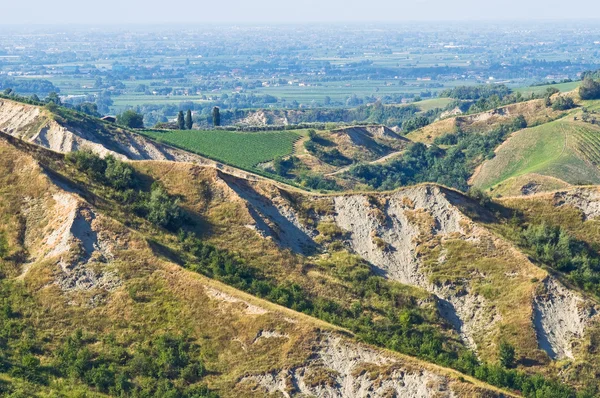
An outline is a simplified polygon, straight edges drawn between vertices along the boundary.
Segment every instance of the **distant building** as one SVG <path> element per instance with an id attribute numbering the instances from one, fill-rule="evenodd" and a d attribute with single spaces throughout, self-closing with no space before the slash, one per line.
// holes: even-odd
<path id="1" fill-rule="evenodd" d="M 112 123 L 116 123 L 116 117 L 112 116 L 105 116 L 101 118 L 101 120 L 106 121 Z"/>

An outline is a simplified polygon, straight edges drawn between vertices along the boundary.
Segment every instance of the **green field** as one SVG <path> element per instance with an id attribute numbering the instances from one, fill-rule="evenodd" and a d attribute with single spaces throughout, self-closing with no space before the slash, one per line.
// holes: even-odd
<path id="1" fill-rule="evenodd" d="M 425 100 L 414 103 L 422 112 L 426 112 L 433 109 L 438 108 L 445 108 L 449 104 L 455 100 L 451 98 L 434 98 L 432 99 Z"/>
<path id="2" fill-rule="evenodd" d="M 495 157 L 485 163 L 475 178 L 474 184 L 484 189 L 488 189 L 512 177 L 516 177 L 531 173 L 558 178 L 572 184 L 600 184 L 600 170 L 597 165 L 600 164 L 600 126 L 574 121 L 572 116 L 568 116 L 562 119 L 535 127 L 522 130 L 514 134 L 498 149 Z"/>
<path id="3" fill-rule="evenodd" d="M 215 130 L 206 131 L 200 130 L 166 131 L 146 130 L 141 133 L 157 140 L 228 164 L 248 170 L 254 169 L 257 164 L 270 161 L 276 157 L 292 154 L 294 142 L 301 137 L 301 133 L 294 131 L 268 132 L 235 132 Z"/>
<path id="4" fill-rule="evenodd" d="M 581 81 L 575 81 L 573 82 L 561 83 L 555 84 L 551 84 L 538 86 L 524 87 L 514 88 L 515 91 L 519 92 L 526 97 L 531 96 L 532 93 L 538 95 L 543 93 L 549 88 L 555 88 L 562 92 L 568 92 L 576 89 L 579 85 Z"/>

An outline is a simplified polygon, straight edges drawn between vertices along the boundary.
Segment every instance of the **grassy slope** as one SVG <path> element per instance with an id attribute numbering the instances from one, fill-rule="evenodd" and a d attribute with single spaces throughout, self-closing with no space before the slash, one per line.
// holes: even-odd
<path id="1" fill-rule="evenodd" d="M 40 349 L 36 354 L 43 366 L 51 366 L 54 352 L 61 342 L 76 329 L 81 328 L 91 341 L 92 356 L 109 355 L 103 337 L 110 335 L 125 349 L 126 355 L 132 355 L 140 345 L 157 335 L 167 332 L 186 335 L 201 347 L 201 355 L 209 373 L 203 380 L 223 396 L 262 396 L 261 392 L 246 390 L 236 382 L 244 375 L 282 369 L 303 364 L 311 357 L 320 332 L 338 330 L 325 323 L 249 295 L 184 269 L 156 253 L 148 244 L 148 238 L 161 238 L 162 233 L 146 226 L 139 232 L 98 213 L 95 223 L 102 231 L 120 242 L 113 252 L 114 258 L 105 267 L 117 273 L 123 284 L 110 293 L 99 288 L 63 292 L 53 281 L 61 266 L 52 260 L 33 263 L 24 276 L 17 277 L 21 271 L 18 263 L 2 263 L 2 273 L 26 292 L 30 301 L 13 305 L 13 310 L 21 312 L 21 317 L 32 323 L 37 336 L 29 337 L 30 344 L 40 337 Z M 20 234 L 25 227 L 27 239 L 44 239 L 43 231 L 32 228 L 53 228 L 45 223 L 46 215 L 36 210 L 36 223 L 24 222 L 17 210 L 24 200 L 48 206 L 48 210 L 57 205 L 52 197 L 60 191 L 30 157 L 0 142 L 0 187 L 0 213 L 3 223 L 2 232 L 7 233 L 12 253 L 22 251 Z M 71 380 L 55 380 L 47 387 L 40 387 L 0 372 L 0 379 L 30 396 L 56 394 L 63 396 L 103 396 L 82 383 Z M 410 368 L 428 369 L 455 379 L 459 377 L 458 373 L 389 352 Z M 495 389 L 465 376 L 472 385 L 457 383 L 456 388 L 466 396 L 482 396 L 477 387 Z M 275 330 L 289 337 L 256 343 L 254 338 L 263 330 Z M 247 305 L 262 307 L 266 313 L 248 313 Z M 222 292 L 224 299 L 213 299 L 206 288 Z M 114 206 L 97 198 L 100 207 L 113 208 L 114 214 L 119 214 Z M 378 373 L 386 374 L 389 370 L 384 366 L 372 368 Z M 100 297 L 96 304 L 90 305 L 91 297 Z M 30 184 L 33 178 L 37 184 Z"/>
<path id="2" fill-rule="evenodd" d="M 511 197 L 498 199 L 498 203 L 511 210 L 516 211 L 521 215 L 525 223 L 540 224 L 544 223 L 550 225 L 563 228 L 577 239 L 586 243 L 591 247 L 597 249 L 600 245 L 600 218 L 587 218 L 581 210 L 573 206 L 557 201 L 553 192 L 548 192 L 528 197 Z M 600 353 L 598 349 L 600 342 L 600 322 L 594 322 L 587 331 L 582 342 L 575 347 L 575 351 L 578 361 L 568 364 L 561 371 L 566 379 L 576 380 L 581 379 L 598 379 L 600 366 Z M 583 191 L 598 192 L 598 187 L 583 187 Z M 597 299 L 582 292 L 590 300 L 597 303 Z"/>
<path id="3" fill-rule="evenodd" d="M 418 102 L 412 103 L 416 106 L 423 112 L 425 112 L 437 108 L 443 108 L 455 100 L 451 98 L 433 98 L 431 99 L 423 100 Z"/>
<path id="4" fill-rule="evenodd" d="M 531 96 L 532 93 L 537 95 L 545 93 L 548 88 L 553 88 L 557 89 L 561 92 L 566 92 L 571 91 L 575 89 L 580 85 L 580 81 L 576 81 L 572 82 L 554 84 L 550 84 L 538 86 L 524 87 L 520 87 L 513 90 L 519 92 L 526 97 Z"/>
<path id="5" fill-rule="evenodd" d="M 532 173 L 554 177 L 573 184 L 584 183 L 600 183 L 600 172 L 596 166 L 600 161 L 600 127 L 581 122 L 576 122 L 569 116 L 562 119 L 516 132 L 502 145 L 498 148 L 496 157 L 486 162 L 474 179 L 474 185 L 484 189 L 488 189 L 510 178 Z"/>
<path id="6" fill-rule="evenodd" d="M 157 140 L 228 164 L 246 169 L 253 169 L 257 164 L 269 161 L 278 156 L 288 155 L 293 152 L 293 144 L 302 135 L 292 131 L 249 133 L 222 131 L 203 131 L 195 130 L 173 131 L 147 131 L 142 133 Z"/>
<path id="7" fill-rule="evenodd" d="M 123 284 L 112 293 L 98 289 L 64 292 L 53 281 L 54 274 L 61 272 L 58 263 L 45 261 L 33 264 L 26 275 L 17 282 L 27 290 L 36 304 L 22 309 L 44 341 L 39 356 L 43 365 L 51 365 L 53 352 L 62 340 L 74 330 L 80 328 L 95 338 L 112 334 L 128 353 L 135 353 L 137 346 L 152 337 L 165 332 L 185 333 L 201 346 L 203 359 L 209 372 L 204 381 L 225 396 L 255 396 L 260 394 L 241 390 L 235 383 L 243 375 L 291 367 L 306 362 L 313 354 L 314 340 L 322 330 L 337 330 L 328 324 L 253 297 L 181 268 L 151 248 L 148 239 L 161 241 L 167 245 L 174 245 L 175 239 L 122 212 L 114 204 L 95 196 L 96 205 L 116 218 L 127 218 L 136 231 L 101 214 L 95 219 L 105 233 L 120 241 L 120 248 L 114 251 L 110 269 L 118 274 Z M 18 252 L 24 224 L 18 210 L 24 200 L 53 205 L 52 195 L 60 191 L 41 171 L 32 159 L 4 143 L 0 143 L 0 187 L 0 209 L 4 228 L 0 232 L 6 232 L 13 252 Z M 224 241 L 235 238 L 238 243 L 247 242 L 241 249 L 258 254 L 255 260 L 264 265 L 293 266 L 293 259 L 277 251 L 273 245 L 256 238 L 256 234 L 241 226 L 230 231 L 231 219 L 238 220 L 239 203 L 223 203 L 208 214 L 213 232 Z M 207 204 L 202 194 L 203 178 L 196 179 L 191 185 L 189 172 L 199 177 L 196 166 L 182 165 L 187 173 L 176 173 L 172 164 L 157 162 L 141 162 L 142 169 L 159 173 L 172 191 L 186 195 L 186 205 L 199 210 Z M 43 394 L 54 392 L 74 396 L 90 389 L 84 385 L 73 381 L 54 383 L 51 387 L 37 391 Z M 252 343 L 261 330 L 275 330 L 288 335 L 288 339 L 276 339 L 260 344 Z M 409 366 L 428 369 L 452 375 L 457 373 L 398 355 Z M 207 286 L 243 301 L 237 303 L 228 300 L 214 300 L 206 293 Z M 9 380 L 24 391 L 35 392 L 38 387 L 0 374 L 0 378 Z M 62 167 L 59 155 L 47 159 L 49 165 L 57 166 L 65 176 L 76 177 L 70 169 Z M 44 233 L 28 222 L 26 236 L 43 239 Z M 267 314 L 247 314 L 245 302 L 267 309 Z M 14 278 L 21 272 L 16 262 L 8 268 L 3 265 L 4 274 Z M 286 269 L 286 278 L 299 278 L 299 270 Z M 36 212 L 40 227 L 51 228 L 45 222 L 45 217 Z M 409 288 L 407 294 L 423 300 L 426 296 Z M 103 354 L 104 345 L 98 343 L 93 346 L 94 353 Z M 97 304 L 90 307 L 89 299 L 98 295 L 103 298 Z M 345 289 L 321 286 L 323 293 L 334 289 L 339 294 Z M 464 385 L 465 396 L 471 396 L 474 388 Z M 49 152 L 41 150 L 35 155 L 45 157 Z M 89 184 L 79 185 L 84 190 Z M 474 380 L 476 386 L 483 385 Z"/>
<path id="8" fill-rule="evenodd" d="M 535 173 L 529 173 L 509 178 L 496 185 L 493 189 L 493 196 L 500 197 L 527 195 L 533 194 L 539 192 L 546 192 L 561 189 L 566 189 L 572 186 L 571 185 L 562 180 L 556 178 Z"/>
<path id="9" fill-rule="evenodd" d="M 410 140 L 429 144 L 433 142 L 435 138 L 447 133 L 454 133 L 459 127 L 462 131 L 469 132 L 476 132 L 489 131 L 504 123 L 508 123 L 519 115 L 523 115 L 529 126 L 544 124 L 561 116 L 561 112 L 552 110 L 551 108 L 546 107 L 543 100 L 533 100 L 512 104 L 496 109 L 480 113 L 454 116 L 433 123 L 421 129 L 416 130 L 406 135 Z"/>

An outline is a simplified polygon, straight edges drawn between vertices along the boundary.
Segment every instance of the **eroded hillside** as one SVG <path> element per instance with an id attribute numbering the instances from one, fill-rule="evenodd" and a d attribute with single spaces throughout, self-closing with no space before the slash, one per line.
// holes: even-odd
<path id="1" fill-rule="evenodd" d="M 1 174 L 0 213 L 4 221 L 0 232 L 6 244 L 2 254 L 4 300 L 12 301 L 11 313 L 17 314 L 29 332 L 29 348 L 17 348 L 20 340 L 9 337 L 4 346 L 3 361 L 11 369 L 36 370 L 39 380 L 16 371 L 3 378 L 2 391 L 26 391 L 33 393 L 81 394 L 85 391 L 133 394 L 160 394 L 178 390 L 178 396 L 209 395 L 202 385 L 224 396 L 262 396 L 269 391 L 285 396 L 303 394 L 323 396 L 360 396 L 368 393 L 373 396 L 494 396 L 499 394 L 476 383 L 460 382 L 455 372 L 358 343 L 345 332 L 325 323 L 246 294 L 181 267 L 164 256 L 154 242 L 164 234 L 150 226 L 126 226 L 102 210 L 109 205 L 96 196 L 96 206 L 88 202 L 91 192 L 82 190 L 77 181 L 68 179 L 75 170 L 47 168 L 62 162 L 60 156 L 42 151 L 34 154 L 37 160 L 3 140 L 0 144 L 0 166 Z M 160 382 L 152 383 L 152 373 L 139 365 L 146 354 L 177 338 L 202 361 L 201 367 L 190 361 L 195 373 L 185 372 L 178 376 L 177 364 L 167 374 L 157 373 Z M 63 375 L 63 366 L 69 366 L 68 357 L 61 356 L 66 349 L 83 354 L 80 370 Z M 24 368 L 18 364 L 24 354 L 36 358 L 40 363 Z M 44 383 L 57 377 L 69 377 L 70 383 Z M 44 371 L 46 366 L 55 366 L 57 374 Z M 115 372 L 123 382 L 115 384 Z"/>
<path id="2" fill-rule="evenodd" d="M 7 279 L 34 301 L 27 305 L 16 299 L 30 330 L 38 330 L 30 353 L 44 366 L 56 365 L 56 349 L 76 338 L 66 336 L 81 328 L 89 337 L 75 339 L 91 353 L 87 368 L 79 373 L 59 368 L 59 377 L 72 377 L 76 384 L 56 387 L 61 391 L 112 391 L 88 374 L 104 366 L 128 379 L 129 388 L 144 388 L 140 381 L 150 372 L 133 367 L 140 353 L 153 352 L 147 341 L 157 338 L 163 344 L 165 333 L 186 338 L 184 345 L 202 359 L 202 366 L 186 358 L 185 367 L 204 367 L 189 377 L 171 375 L 163 384 L 182 392 L 204 385 L 224 396 L 243 393 L 249 396 L 310 394 L 318 396 L 477 396 L 497 393 L 490 387 L 428 362 L 452 367 L 505 388 L 522 390 L 527 397 L 543 389 L 574 397 L 572 390 L 549 381 L 532 382 L 524 373 L 540 373 L 580 388 L 594 371 L 598 308 L 588 285 L 573 285 L 564 269 L 553 270 L 536 251 L 527 232 L 537 217 L 583 214 L 577 221 L 594 230 L 598 195 L 594 190 L 565 190 L 555 194 L 551 205 L 537 194 L 528 202 L 479 203 L 457 191 L 433 184 L 419 184 L 389 192 L 309 193 L 229 168 L 218 169 L 215 164 L 181 151 L 175 162 L 164 159 L 117 163 L 114 170 L 129 171 L 129 181 L 121 187 L 107 170 L 107 161 L 84 153 L 64 155 L 40 148 L 51 144 L 23 131 L 58 128 L 61 137 L 75 136 L 76 146 L 52 148 L 66 152 L 87 147 L 98 153 L 141 159 L 126 151 L 128 139 L 145 140 L 113 126 L 93 134 L 56 121 L 37 107 L 25 118 L 18 109 L 4 119 L 0 166 L 3 170 L 0 209 L 5 221 L 1 231 L 7 249 L 0 250 Z M 515 356 L 508 367 L 499 366 L 503 344 L 515 348 Z M 35 387 L 18 373 L 10 375 L 8 388 Z M 105 349 L 121 349 L 124 360 L 114 365 Z M 9 363 L 22 361 L 22 351 L 10 346 Z M 592 246 L 592 242 L 574 225 L 569 231 Z M 373 140 L 403 140 L 371 132 Z M 177 208 L 177 220 L 162 223 Z M 110 344 L 100 337 L 105 335 L 116 335 Z M 38 383 L 36 389 L 43 392 L 50 388 Z M 155 392 L 162 386 L 150 384 L 148 388 Z"/>

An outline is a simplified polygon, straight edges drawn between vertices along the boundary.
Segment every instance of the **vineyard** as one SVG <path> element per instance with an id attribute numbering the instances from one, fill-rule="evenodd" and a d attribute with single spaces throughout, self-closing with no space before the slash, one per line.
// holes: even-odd
<path id="1" fill-rule="evenodd" d="M 294 142 L 302 136 L 298 133 L 293 131 L 269 132 L 236 132 L 215 130 L 209 131 L 197 130 L 167 131 L 145 130 L 143 134 L 161 142 L 208 157 L 215 160 L 245 169 L 254 169 L 257 164 L 270 161 L 276 157 L 292 154 Z"/>

